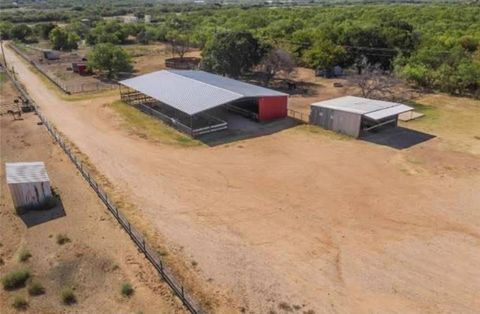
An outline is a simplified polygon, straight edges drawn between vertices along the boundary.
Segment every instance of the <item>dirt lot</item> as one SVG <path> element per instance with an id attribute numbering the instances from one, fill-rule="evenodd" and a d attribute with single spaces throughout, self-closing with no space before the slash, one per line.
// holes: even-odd
<path id="1" fill-rule="evenodd" d="M 126 195 L 140 206 L 132 213 L 145 229 L 154 230 L 170 254 L 191 262 L 190 272 L 211 295 L 215 312 L 230 312 L 244 308 L 256 313 L 291 311 L 317 313 L 369 313 L 373 312 L 430 313 L 449 312 L 476 313 L 480 307 L 480 197 L 480 147 L 479 102 L 452 98 L 444 95 L 420 99 L 425 104 L 421 109 L 431 117 L 404 125 L 435 137 L 406 149 L 397 149 L 364 141 L 348 139 L 315 127 L 300 126 L 266 136 L 214 147 L 178 145 L 174 142 L 150 139 L 147 132 L 125 127 L 125 119 L 109 105 L 113 97 L 76 101 L 64 101 L 42 86 L 41 81 L 8 50 L 7 58 L 14 63 L 20 77 L 46 114 L 90 159 L 105 176 L 114 182 L 117 193 Z"/>
<path id="2" fill-rule="evenodd" d="M 1 162 L 0 173 L 1 181 L 0 214 L 0 273 L 2 277 L 12 271 L 28 268 L 34 280 L 39 282 L 45 287 L 45 294 L 37 296 L 30 296 L 25 287 L 11 291 L 0 290 L 0 313 L 16 313 L 11 304 L 16 296 L 24 296 L 28 301 L 27 313 L 139 313 L 184 313 L 181 303 L 174 297 L 167 286 L 160 280 L 151 266 L 134 246 L 127 234 L 123 232 L 76 170 L 68 158 L 49 136 L 44 126 L 36 124 L 39 120 L 36 115 L 31 113 L 23 115 L 23 120 L 13 121 L 10 116 L 0 117 L 1 149 Z M 44 161 L 53 186 L 60 194 L 63 206 L 30 216 L 19 217 L 15 213 L 5 179 L 4 163 L 17 161 Z M 75 304 L 68 306 L 62 304 L 60 293 L 66 287 L 74 289 L 77 300 Z M 2 85 L 2 99 L 9 102 L 14 94 L 9 82 Z M 123 297 L 120 292 L 123 283 L 129 282 L 134 288 L 134 294 L 130 297 Z M 56 243 L 58 234 L 64 234 L 71 240 L 62 246 Z M 32 255 L 25 263 L 18 260 L 23 251 L 27 251 Z"/>
<path id="3" fill-rule="evenodd" d="M 127 50 L 133 58 L 133 60 L 135 75 L 138 75 L 165 69 L 165 59 L 174 57 L 171 52 L 171 48 L 167 45 L 162 43 L 156 43 L 158 44 L 140 45 L 127 45 L 122 47 Z M 190 52 L 189 50 L 185 55 L 185 57 L 200 57 L 200 51 L 192 48 Z M 179 57 L 176 54 L 175 57 Z"/>

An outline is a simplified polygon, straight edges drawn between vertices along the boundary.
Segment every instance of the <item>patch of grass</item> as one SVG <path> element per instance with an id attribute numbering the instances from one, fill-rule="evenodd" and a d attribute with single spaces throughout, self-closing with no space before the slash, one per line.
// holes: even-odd
<path id="1" fill-rule="evenodd" d="M 157 249 L 157 254 L 160 256 L 164 257 L 168 255 L 168 252 L 164 249 L 159 249 L 158 251 Z"/>
<path id="2" fill-rule="evenodd" d="M 149 115 L 148 115 L 133 107 L 128 105 L 122 101 L 115 101 L 110 106 L 119 114 L 123 121 L 124 127 L 134 134 L 146 139 L 163 143 L 177 145 L 184 147 L 193 147 L 203 145 L 200 141 L 195 140 L 184 134 L 166 125 L 159 120 Z"/>
<path id="3" fill-rule="evenodd" d="M 294 128 L 293 129 L 293 130 L 307 133 L 316 134 L 328 137 L 333 139 L 340 140 L 350 140 L 354 139 L 353 137 L 322 128 L 322 127 L 314 125 L 310 125 L 306 124 L 305 125 L 301 125 Z"/>
<path id="4" fill-rule="evenodd" d="M 41 283 L 38 281 L 34 280 L 28 284 L 28 293 L 32 296 L 36 296 L 41 295 L 45 293 L 45 289 Z"/>
<path id="5" fill-rule="evenodd" d="M 29 258 L 33 256 L 32 255 L 27 249 L 22 249 L 22 250 L 19 254 L 18 259 L 20 262 L 24 262 L 28 261 Z"/>
<path id="6" fill-rule="evenodd" d="M 22 296 L 15 296 L 14 300 L 12 303 L 12 307 L 16 309 L 17 310 L 26 310 L 28 307 L 28 301 Z"/>
<path id="7" fill-rule="evenodd" d="M 124 283 L 121 288 L 121 294 L 125 297 L 129 297 L 134 294 L 134 289 L 131 284 L 127 283 Z"/>
<path id="8" fill-rule="evenodd" d="M 21 270 L 17 271 L 11 272 L 3 277 L 2 278 L 2 284 L 4 289 L 7 290 L 11 290 L 19 288 L 24 287 L 26 282 L 30 277 L 30 272 L 27 270 Z"/>
<path id="9" fill-rule="evenodd" d="M 191 263 L 193 267 L 196 267 L 198 265 L 198 261 L 197 263 L 194 259 Z"/>
<path id="10" fill-rule="evenodd" d="M 286 302 L 282 302 L 278 304 L 279 309 L 280 309 L 287 312 L 292 312 L 293 310 L 291 306 L 287 303 Z"/>
<path id="11" fill-rule="evenodd" d="M 77 302 L 77 299 L 73 290 L 74 289 L 68 288 L 64 288 L 61 292 L 61 300 L 63 304 L 67 305 L 71 305 Z"/>
<path id="12" fill-rule="evenodd" d="M 70 238 L 65 234 L 59 234 L 56 236 L 56 240 L 57 244 L 61 245 L 71 242 Z"/>

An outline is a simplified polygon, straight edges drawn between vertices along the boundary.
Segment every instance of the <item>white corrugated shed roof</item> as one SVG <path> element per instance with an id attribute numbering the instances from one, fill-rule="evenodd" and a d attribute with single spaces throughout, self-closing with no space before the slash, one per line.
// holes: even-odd
<path id="1" fill-rule="evenodd" d="M 120 81 L 119 83 L 160 101 L 173 107 L 190 115 L 198 113 L 242 98 L 251 97 L 274 96 L 287 96 L 287 94 L 217 75 L 202 71 L 188 70 L 163 70 Z"/>
<path id="2" fill-rule="evenodd" d="M 20 162 L 16 163 L 5 163 L 6 170 L 7 184 L 27 183 L 44 182 L 49 182 L 49 178 L 45 168 L 45 164 L 42 162 Z"/>
<path id="3" fill-rule="evenodd" d="M 360 114 L 372 119 L 377 120 L 395 115 L 415 109 L 413 108 L 399 103 L 376 100 L 352 96 L 346 96 L 314 103 L 310 106 L 314 106 L 338 110 Z"/>

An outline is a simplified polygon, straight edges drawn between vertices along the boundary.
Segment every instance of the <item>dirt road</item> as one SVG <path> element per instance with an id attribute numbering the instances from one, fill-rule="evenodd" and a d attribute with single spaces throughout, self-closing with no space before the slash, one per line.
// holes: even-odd
<path id="1" fill-rule="evenodd" d="M 75 102 L 62 101 L 8 49 L 6 58 L 14 65 L 19 77 L 45 113 L 90 159 L 117 187 L 142 209 L 138 214 L 168 240 L 167 247 L 192 261 L 196 273 L 216 295 L 214 305 L 218 312 L 228 312 L 243 307 L 257 313 L 288 310 L 349 313 L 392 312 L 406 313 L 445 312 L 475 313 L 480 307 L 480 161 L 478 156 L 463 152 L 445 150 L 441 136 L 403 151 L 361 141 L 339 139 L 330 133 L 299 127 L 263 137 L 216 147 L 180 148 L 172 145 L 154 144 L 122 130 L 118 115 L 101 105 L 113 99 L 98 99 Z"/>

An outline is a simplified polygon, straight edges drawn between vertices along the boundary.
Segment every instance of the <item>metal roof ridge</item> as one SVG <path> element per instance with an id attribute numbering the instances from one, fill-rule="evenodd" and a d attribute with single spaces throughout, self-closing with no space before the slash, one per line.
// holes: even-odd
<path id="1" fill-rule="evenodd" d="M 182 77 L 182 78 L 187 79 L 212 87 L 225 91 L 229 92 L 229 93 L 237 95 L 241 97 L 245 97 L 245 95 L 237 93 L 227 89 L 223 88 L 210 84 L 204 82 L 190 77 L 185 76 L 172 72 L 169 70 L 164 70 L 171 74 Z M 201 72 L 206 72 L 204 71 L 203 71 Z M 206 73 L 208 73 L 207 71 Z"/>
<path id="2" fill-rule="evenodd" d="M 388 109 L 402 105 L 404 105 L 396 102 L 394 102 L 386 101 L 373 99 L 369 99 L 369 100 L 380 101 L 384 103 L 394 104 L 392 105 L 387 107 L 374 110 L 370 111 L 367 112 L 362 114 L 363 115 L 373 113 L 379 111 Z"/>

